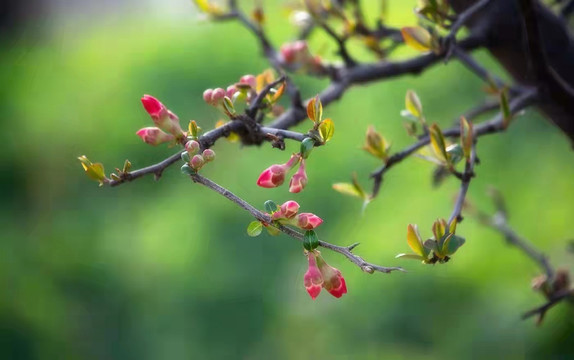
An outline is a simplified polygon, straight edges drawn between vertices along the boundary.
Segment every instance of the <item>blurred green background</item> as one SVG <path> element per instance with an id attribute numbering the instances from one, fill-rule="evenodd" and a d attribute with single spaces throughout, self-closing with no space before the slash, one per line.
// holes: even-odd
<path id="1" fill-rule="evenodd" d="M 260 72 L 267 67 L 251 34 L 234 22 L 214 24 L 201 20 L 190 1 L 176 0 L 96 4 L 85 0 L 70 8 L 64 2 L 23 21 L 20 28 L 4 31 L 0 38 L 0 100 L 2 128 L 0 135 L 1 232 L 0 265 L 0 359 L 307 359 L 379 359 L 542 358 L 565 359 L 574 357 L 574 320 L 572 308 L 563 304 L 552 310 L 541 328 L 519 318 L 522 312 L 544 301 L 530 289 L 530 281 L 540 270 L 496 233 L 469 217 L 457 229 L 468 241 L 448 265 L 426 266 L 393 257 L 408 250 L 405 239 L 407 223 L 418 223 L 424 236 L 430 236 L 430 226 L 437 217 L 449 217 L 458 183 L 450 178 L 438 189 L 431 189 L 431 164 L 412 158 L 389 172 L 379 196 L 361 217 L 359 201 L 334 193 L 330 184 L 347 180 L 356 170 L 365 186 L 370 186 L 368 175 L 379 163 L 360 149 L 367 125 L 374 124 L 397 150 L 410 143 L 399 117 L 406 89 L 416 89 L 423 102 L 427 118 L 446 127 L 460 114 L 483 98 L 482 83 L 459 64 L 438 65 L 421 75 L 351 89 L 342 100 L 324 110 L 336 123 L 335 139 L 310 157 L 308 189 L 293 196 L 284 187 L 270 190 L 255 187 L 256 176 L 268 165 L 285 161 L 289 155 L 265 146 L 247 149 L 223 140 L 216 143 L 217 161 L 204 169 L 204 174 L 259 207 L 268 198 L 280 203 L 292 198 L 325 220 L 318 235 L 338 245 L 362 242 L 355 251 L 369 261 L 390 266 L 403 265 L 409 272 L 367 275 L 338 254 L 323 251 L 327 261 L 344 272 L 350 293 L 338 300 L 325 293 L 312 302 L 301 283 L 307 265 L 300 244 L 287 236 L 248 238 L 244 228 L 253 219 L 226 199 L 193 184 L 173 165 L 157 183 L 150 176 L 117 188 L 100 188 L 85 176 L 76 157 L 85 154 L 93 161 L 102 161 L 109 173 L 127 158 L 138 168 L 157 162 L 176 150 L 144 145 L 134 132 L 151 124 L 138 99 L 146 92 L 159 98 L 183 120 L 195 119 L 206 130 L 222 116 L 202 101 L 202 90 L 234 83 L 243 74 Z M 574 238 L 572 223 L 574 212 L 574 156 L 565 137 L 531 109 L 516 121 L 507 133 L 481 139 L 478 146 L 481 162 L 470 188 L 469 199 L 486 211 L 494 210 L 484 194 L 490 184 L 500 189 L 508 201 L 511 226 L 550 256 L 554 265 L 572 269 L 572 253 L 566 252 L 566 240 Z M 267 0 L 268 29 L 276 45 L 291 38 L 297 31 L 288 23 L 283 6 Z M 390 24 L 414 24 L 413 1 L 390 1 Z M 327 82 L 296 76 L 305 97 L 314 96 Z M 311 47 L 330 58 L 334 45 L 319 33 L 311 38 Z M 485 52 L 476 56 L 502 75 Z M 377 2 L 367 1 L 372 17 L 377 15 Z M 396 53 L 398 58 L 416 55 L 406 51 Z M 289 143 L 287 151 L 296 151 L 298 145 Z M 310 124 L 304 123 L 298 129 L 306 132 Z"/>

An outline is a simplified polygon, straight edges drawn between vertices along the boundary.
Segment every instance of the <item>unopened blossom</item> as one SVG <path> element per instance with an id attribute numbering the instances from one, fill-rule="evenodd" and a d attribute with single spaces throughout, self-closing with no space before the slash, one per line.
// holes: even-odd
<path id="1" fill-rule="evenodd" d="M 182 130 L 180 126 L 178 117 L 173 113 L 166 108 L 159 100 L 154 97 L 150 95 L 144 95 L 141 99 L 143 105 L 145 110 L 150 116 L 156 125 L 158 127 L 168 133 L 178 137 L 182 137 Z"/>
<path id="2" fill-rule="evenodd" d="M 249 85 L 254 91 L 256 88 L 256 77 L 253 75 L 252 75 L 248 74 L 250 75 L 245 75 L 241 77 L 239 82 L 242 84 L 246 84 Z"/>
<path id="3" fill-rule="evenodd" d="M 200 145 L 198 141 L 194 140 L 190 140 L 185 144 L 185 148 L 189 155 L 192 156 L 198 153 L 200 148 Z"/>
<path id="4" fill-rule="evenodd" d="M 294 193 L 298 193 L 303 190 L 306 185 L 308 181 L 308 179 L 305 171 L 305 167 L 304 160 L 301 160 L 301 163 L 298 170 L 292 177 L 290 181 L 289 188 L 289 192 Z"/>
<path id="5" fill-rule="evenodd" d="M 148 127 L 138 130 L 136 133 L 144 142 L 151 145 L 156 146 L 160 144 L 173 141 L 175 139 L 173 135 L 166 133 L 160 129 L 156 127 Z"/>
<path id="6" fill-rule="evenodd" d="M 323 220 L 319 217 L 314 214 L 310 213 L 302 213 L 298 215 L 297 214 L 296 220 L 297 218 L 297 226 L 302 229 L 309 230 L 310 230 L 314 229 L 322 224 Z"/>
<path id="7" fill-rule="evenodd" d="M 295 217 L 299 209 L 299 204 L 295 201 L 290 200 L 286 202 L 280 206 L 280 211 L 283 217 L 290 219 L 291 218 Z"/>
<path id="8" fill-rule="evenodd" d="M 322 286 L 332 295 L 337 298 L 340 298 L 342 295 L 347 293 L 347 290 L 345 280 L 339 270 L 327 264 L 323 258 L 319 255 L 317 258 L 317 262 L 323 281 Z"/>
<path id="9" fill-rule="evenodd" d="M 296 165 L 299 160 L 299 156 L 295 154 L 291 156 L 290 160 L 286 163 L 281 165 L 277 164 L 271 166 L 263 171 L 260 175 L 257 181 L 257 185 L 261 187 L 268 188 L 273 188 L 281 185 L 284 181 L 287 173 L 292 167 Z"/>
<path id="10" fill-rule="evenodd" d="M 321 273 L 317 265 L 316 257 L 314 252 L 310 252 L 307 254 L 309 266 L 307 271 L 304 276 L 304 285 L 311 298 L 314 299 L 320 294 L 323 284 L 323 278 Z"/>

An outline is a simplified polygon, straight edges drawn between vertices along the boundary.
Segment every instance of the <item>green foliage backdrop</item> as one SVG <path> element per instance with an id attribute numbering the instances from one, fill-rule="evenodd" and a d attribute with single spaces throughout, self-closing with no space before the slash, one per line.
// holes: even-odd
<path id="1" fill-rule="evenodd" d="M 312 302 L 301 283 L 306 267 L 301 245 L 286 236 L 249 238 L 244 230 L 251 217 L 224 199 L 193 184 L 174 166 L 157 183 L 150 177 L 116 188 L 99 188 L 83 175 L 76 157 L 83 154 L 106 165 L 108 172 L 128 158 L 138 168 L 158 161 L 175 151 L 164 147 L 153 148 L 142 143 L 134 131 L 150 123 L 138 100 L 144 92 L 155 95 L 184 119 L 196 119 L 203 128 L 211 128 L 220 116 L 201 100 L 203 89 L 232 83 L 245 73 L 257 73 L 267 67 L 250 35 L 238 25 L 197 23 L 190 3 L 185 14 L 174 19 L 158 16 L 152 8 L 122 9 L 114 16 L 99 15 L 88 22 L 82 17 L 53 17 L 42 26 L 30 24 L 27 37 L 3 37 L 0 60 L 2 127 L 0 134 L 1 233 L 0 262 L 0 358 L 5 359 L 70 359 L 361 358 L 365 359 L 504 358 L 572 358 L 573 310 L 562 304 L 549 314 L 541 329 L 519 319 L 521 312 L 544 301 L 529 289 L 530 280 L 539 270 L 520 253 L 506 244 L 500 235 L 469 218 L 459 225 L 468 241 L 451 263 L 432 267 L 393 258 L 406 250 L 406 224 L 417 222 L 424 233 L 436 218 L 448 216 L 457 185 L 451 178 L 440 189 L 431 189 L 431 165 L 411 158 L 386 176 L 380 196 L 360 217 L 360 203 L 331 191 L 331 183 L 348 180 L 354 170 L 368 187 L 367 175 L 378 163 L 360 149 L 367 124 L 374 124 L 397 149 L 410 143 L 399 116 L 407 89 L 417 89 L 429 120 L 447 125 L 482 96 L 481 83 L 456 62 L 435 67 L 420 77 L 406 77 L 349 91 L 342 100 L 324 111 L 337 125 L 334 139 L 310 158 L 308 188 L 293 199 L 325 220 L 318 234 L 339 246 L 360 241 L 357 253 L 376 263 L 405 266 L 409 273 L 367 275 L 337 254 L 324 251 L 325 258 L 344 273 L 350 293 L 339 300 L 324 295 Z M 508 201 L 512 227 L 549 255 L 555 264 L 572 268 L 572 253 L 566 253 L 566 240 L 573 238 L 574 156 L 565 138 L 532 110 L 515 122 L 507 133 L 479 141 L 481 163 L 470 189 L 470 199 L 485 210 L 491 206 L 483 194 L 490 184 L 500 189 Z M 280 203 L 291 198 L 284 188 L 268 190 L 254 185 L 259 172 L 270 164 L 283 161 L 287 155 L 269 147 L 239 149 L 239 145 L 220 141 L 215 147 L 219 159 L 204 170 L 205 174 L 260 207 L 267 198 Z M 279 6 L 267 8 L 272 38 L 285 41 L 292 33 Z M 396 1 L 390 10 L 392 23 L 414 22 L 410 2 Z M 298 78 L 305 97 L 313 96 L 325 82 Z M 311 46 L 332 45 L 325 38 L 314 37 Z M 478 57 L 494 67 L 483 52 Z M 288 144 L 288 151 L 296 151 L 296 144 Z"/>

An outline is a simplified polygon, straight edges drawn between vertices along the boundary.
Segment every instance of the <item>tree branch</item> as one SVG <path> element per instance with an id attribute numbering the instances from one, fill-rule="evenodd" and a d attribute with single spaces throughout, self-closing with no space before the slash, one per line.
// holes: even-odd
<path id="1" fill-rule="evenodd" d="M 461 181 L 461 185 L 454 208 L 450 217 L 448 221 L 448 228 L 451 224 L 456 218 L 457 222 L 462 221 L 462 217 L 461 213 L 464 205 L 466 196 L 471 180 L 474 175 L 474 167 L 476 163 L 477 154 L 476 153 L 476 140 L 472 147 L 470 159 L 466 161 L 465 168 Z"/>
<path id="2" fill-rule="evenodd" d="M 430 138 L 427 134 L 417 142 L 394 154 L 388 158 L 387 162 L 373 172 L 371 176 L 374 180 L 372 195 L 374 197 L 378 194 L 383 178 L 384 174 L 394 166 L 420 149 L 430 143 Z M 504 118 L 503 114 L 499 113 L 492 119 L 474 126 L 473 137 L 476 139 L 481 136 L 504 131 Z M 537 99 L 537 92 L 532 90 L 528 90 L 521 95 L 510 101 L 509 107 L 512 115 L 532 104 Z M 443 132 L 444 136 L 449 137 L 455 137 L 460 136 L 460 126 L 455 126 Z"/>
<path id="3" fill-rule="evenodd" d="M 206 187 L 218 193 L 239 206 L 248 212 L 257 220 L 267 224 L 272 224 L 272 218 L 267 214 L 260 211 L 228 190 L 217 184 L 211 180 L 198 174 L 189 175 L 193 181 Z M 366 262 L 360 257 L 352 253 L 352 249 L 357 245 L 355 244 L 345 247 L 336 245 L 323 241 L 319 241 L 319 246 L 326 248 L 341 254 L 364 271 L 368 273 L 378 272 L 387 273 L 394 271 L 406 271 L 400 267 L 386 267 Z M 304 235 L 293 229 L 283 225 L 276 225 L 279 230 L 289 236 L 298 240 L 303 241 Z"/>

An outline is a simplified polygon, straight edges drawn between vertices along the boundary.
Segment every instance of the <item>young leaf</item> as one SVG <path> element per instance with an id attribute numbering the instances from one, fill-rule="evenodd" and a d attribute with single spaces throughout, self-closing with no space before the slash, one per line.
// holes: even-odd
<path id="1" fill-rule="evenodd" d="M 421 257 L 423 256 L 412 254 L 408 254 L 402 253 L 397 255 L 396 254 L 395 258 L 400 258 L 418 260 L 423 261 L 427 258 Z"/>
<path id="2" fill-rule="evenodd" d="M 284 93 L 286 87 L 286 83 L 284 81 L 273 95 L 271 101 L 273 103 L 277 102 L 282 96 Z"/>
<path id="3" fill-rule="evenodd" d="M 307 105 L 307 112 L 308 116 L 313 122 L 317 124 L 321 121 L 322 115 L 322 106 L 321 101 L 318 94 L 313 99 L 311 99 Z"/>
<path id="4" fill-rule="evenodd" d="M 247 228 L 247 234 L 252 237 L 255 237 L 261 234 L 262 230 L 262 223 L 259 221 L 254 221 L 250 223 Z"/>
<path id="5" fill-rule="evenodd" d="M 512 115 L 510 111 L 507 94 L 506 90 L 502 90 L 501 92 L 500 90 L 500 101 L 501 111 L 503 115 L 503 124 L 504 128 L 507 128 L 510 123 L 512 119 Z"/>
<path id="6" fill-rule="evenodd" d="M 429 130 L 430 134 L 431 145 L 436 156 L 442 161 L 443 161 L 447 164 L 449 160 L 449 156 L 446 150 L 446 143 L 442 132 L 436 123 L 432 124 Z"/>
<path id="7" fill-rule="evenodd" d="M 419 234 L 417 225 L 409 224 L 407 228 L 407 242 L 410 248 L 417 254 L 421 256 L 426 258 L 427 253 L 423 246 L 421 238 Z"/>
<path id="8" fill-rule="evenodd" d="M 458 224 L 458 219 L 456 216 L 452 221 L 449 227 L 449 232 L 453 234 L 456 232 L 457 222 Z"/>
<path id="9" fill-rule="evenodd" d="M 84 155 L 79 157 L 78 157 L 84 170 L 86 175 L 91 179 L 99 182 L 101 187 L 103 185 L 106 179 L 105 174 L 104 166 L 100 163 L 93 163 Z"/>
<path id="10" fill-rule="evenodd" d="M 368 127 L 366 135 L 365 144 L 362 148 L 372 155 L 382 160 L 386 160 L 389 156 L 388 151 L 390 149 L 390 145 L 382 135 L 376 131 L 372 125 Z"/>
<path id="11" fill-rule="evenodd" d="M 451 238 L 446 240 L 443 246 L 446 255 L 451 255 L 455 253 L 465 242 L 465 238 L 455 235 L 454 234 Z"/>
<path id="12" fill-rule="evenodd" d="M 306 137 L 301 143 L 300 148 L 300 152 L 303 159 L 307 159 L 314 147 L 314 141 L 312 138 Z"/>
<path id="13" fill-rule="evenodd" d="M 334 125 L 332 120 L 330 119 L 325 119 L 320 123 L 319 128 L 319 133 L 324 143 L 328 142 L 333 136 L 334 134 Z"/>
<path id="14" fill-rule="evenodd" d="M 230 116 L 234 116 L 236 115 L 236 111 L 234 107 L 233 103 L 229 97 L 225 96 L 223 99 L 223 105 L 226 111 Z"/>
<path id="15" fill-rule="evenodd" d="M 446 229 L 446 224 L 444 220 L 442 219 L 437 219 L 433 224 L 432 229 L 433 235 L 434 233 L 435 240 L 439 240 L 445 235 Z"/>
<path id="16" fill-rule="evenodd" d="M 309 251 L 311 251 L 315 249 L 319 246 L 319 241 L 318 237 L 314 231 L 312 230 L 307 230 L 304 235 L 303 242 L 304 248 Z"/>
<path id="17" fill-rule="evenodd" d="M 405 104 L 406 108 L 413 116 L 417 118 L 421 118 L 423 113 L 422 110 L 422 105 L 418 96 L 413 90 L 408 90 L 406 94 L 405 100 Z"/>
<path id="18" fill-rule="evenodd" d="M 464 156 L 468 161 L 470 158 L 473 141 L 473 127 L 472 123 L 467 120 L 463 115 L 460 120 L 461 131 L 461 146 L 463 150 Z"/>
<path id="19" fill-rule="evenodd" d="M 192 136 L 192 137 L 196 138 L 198 137 L 199 129 L 195 120 L 191 120 L 188 126 L 188 135 Z"/>
<path id="20" fill-rule="evenodd" d="M 278 211 L 279 207 L 276 203 L 271 200 L 267 200 L 264 204 L 264 207 L 267 213 L 271 214 L 274 212 Z"/>
<path id="21" fill-rule="evenodd" d="M 363 193 L 356 188 L 353 184 L 347 183 L 336 183 L 332 185 L 333 189 L 343 194 L 352 196 L 357 197 L 363 199 Z"/>
<path id="22" fill-rule="evenodd" d="M 430 33 L 424 28 L 419 26 L 413 27 L 404 27 L 400 30 L 403 37 L 405 43 L 412 48 L 419 51 L 430 51 L 432 48 L 432 38 Z"/>

